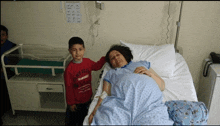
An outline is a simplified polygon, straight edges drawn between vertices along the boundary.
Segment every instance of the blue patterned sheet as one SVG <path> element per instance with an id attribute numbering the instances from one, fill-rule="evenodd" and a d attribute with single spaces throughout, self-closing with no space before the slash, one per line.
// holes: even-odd
<path id="1" fill-rule="evenodd" d="M 91 125 L 173 125 L 173 120 L 169 119 L 169 115 L 167 111 L 167 107 L 162 101 L 162 93 L 156 83 L 152 78 L 145 75 L 136 74 L 129 71 L 123 68 L 127 74 L 121 76 L 113 86 L 111 92 L 111 96 L 107 96 L 103 101 L 101 105 L 98 109 L 92 121 Z"/>
<path id="2" fill-rule="evenodd" d="M 173 100 L 171 101 L 166 101 L 165 104 L 168 108 L 169 117 L 174 121 L 174 125 L 207 125 L 208 115 L 208 110 L 203 102 L 188 101 L 182 100 Z"/>
<path id="3" fill-rule="evenodd" d="M 111 92 L 111 96 L 107 96 L 103 101 L 101 105 L 98 109 L 93 119 L 92 125 L 207 125 L 208 115 L 208 110 L 203 102 L 199 102 L 179 100 L 166 101 L 164 104 L 162 101 L 163 98 L 162 93 L 154 80 L 151 77 L 144 75 L 132 73 L 137 66 L 143 66 L 149 69 L 150 67 L 150 63 L 145 61 L 140 61 L 138 62 L 131 62 L 126 66 L 122 68 L 112 69 L 107 72 L 104 78 L 105 81 L 111 83 L 112 88 Z"/>

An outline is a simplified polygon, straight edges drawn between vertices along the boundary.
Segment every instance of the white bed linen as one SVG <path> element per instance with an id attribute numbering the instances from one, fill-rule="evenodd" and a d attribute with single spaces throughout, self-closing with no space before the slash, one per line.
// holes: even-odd
<path id="1" fill-rule="evenodd" d="M 163 92 L 164 100 L 163 98 L 164 103 L 165 101 L 174 100 L 183 100 L 194 101 L 198 101 L 195 88 L 194 86 L 192 77 L 187 64 L 183 57 L 178 53 L 176 53 L 175 56 L 176 57 L 175 70 L 172 77 L 168 78 L 162 77 L 163 80 L 164 78 L 165 84 L 165 89 Z M 89 108 L 88 114 L 85 118 L 83 124 L 84 125 L 88 125 L 88 118 L 91 113 L 94 109 L 96 105 L 98 100 L 97 96 L 100 96 L 102 92 L 103 80 L 103 78 L 108 70 L 110 69 L 110 65 L 106 64 L 105 65 L 101 80 L 100 80 L 98 88 L 93 100 Z"/>

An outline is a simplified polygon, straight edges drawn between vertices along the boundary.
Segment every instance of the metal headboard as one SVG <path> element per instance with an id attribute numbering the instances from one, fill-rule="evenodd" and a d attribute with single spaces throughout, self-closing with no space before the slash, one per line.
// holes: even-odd
<path id="1" fill-rule="evenodd" d="M 183 1 L 181 1 L 180 13 L 179 17 L 179 21 L 177 21 L 177 29 L 175 41 L 174 48 L 175 46 L 175 51 L 179 53 L 182 53 L 182 49 L 178 48 L 177 47 L 179 34 L 180 26 L 181 18 L 183 3 Z"/>

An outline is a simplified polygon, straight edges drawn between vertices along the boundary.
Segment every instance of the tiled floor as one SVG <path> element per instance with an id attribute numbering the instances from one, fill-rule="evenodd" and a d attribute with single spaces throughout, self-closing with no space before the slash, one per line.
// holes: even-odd
<path id="1" fill-rule="evenodd" d="M 11 110 L 7 112 L 2 116 L 3 125 L 65 125 L 65 113 L 51 112 L 42 112 L 24 111 L 16 111 L 16 113 L 17 114 L 13 115 Z"/>

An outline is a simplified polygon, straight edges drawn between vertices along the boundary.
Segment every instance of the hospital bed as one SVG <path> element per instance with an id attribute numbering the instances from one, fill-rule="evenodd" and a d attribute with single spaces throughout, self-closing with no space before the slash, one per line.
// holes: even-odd
<path id="1" fill-rule="evenodd" d="M 153 68 L 156 73 L 165 81 L 165 89 L 163 92 L 163 101 L 167 105 L 171 105 L 172 110 L 172 112 L 169 113 L 171 117 L 173 113 L 174 114 L 173 110 L 175 110 L 172 105 L 176 100 L 181 102 L 180 104 L 185 103 L 191 106 L 191 111 L 192 111 L 195 104 L 201 108 L 202 106 L 204 111 L 202 111 L 201 118 L 196 118 L 192 117 L 191 119 L 196 121 L 197 120 L 197 124 L 202 124 L 203 123 L 198 123 L 198 119 L 199 121 L 203 117 L 204 124 L 206 124 L 208 116 L 206 107 L 205 107 L 204 103 L 198 102 L 196 91 L 194 86 L 192 77 L 187 64 L 183 57 L 180 53 L 175 52 L 174 45 L 170 44 L 160 45 L 162 46 L 150 45 L 140 45 L 128 43 L 120 40 L 121 45 L 122 45 L 126 46 L 130 48 L 134 57 L 133 61 L 145 60 L 151 62 L 151 68 Z M 111 69 L 108 63 L 106 63 L 103 70 L 102 74 L 98 83 L 98 87 L 89 108 L 88 113 L 84 120 L 83 124 L 88 126 L 88 119 L 90 115 L 94 109 L 100 96 L 102 92 L 103 83 L 103 79 L 106 73 Z M 176 122 L 175 124 L 196 124 L 196 123 L 190 122 L 190 120 L 185 121 L 185 123 L 182 121 L 185 119 L 181 119 L 180 123 Z M 186 118 L 186 117 L 179 116 L 179 119 L 183 118 Z M 171 102 L 168 104 L 168 100 L 169 101 Z"/>
<path id="2" fill-rule="evenodd" d="M 50 46 L 44 45 L 20 44 L 7 51 L 2 55 L 1 60 L 3 71 L 5 78 L 9 94 L 9 96 L 12 108 L 13 114 L 15 114 L 15 110 L 41 111 L 60 112 L 66 112 L 65 92 L 65 88 L 64 84 L 63 73 L 70 60 L 71 56 L 69 53 L 67 48 L 54 48 Z M 8 64 L 7 65 L 3 59 L 7 58 L 11 61 L 15 61 Z M 14 74 L 8 77 L 9 72 L 14 71 Z M 17 54 L 13 53 L 13 52 L 17 51 Z"/>

